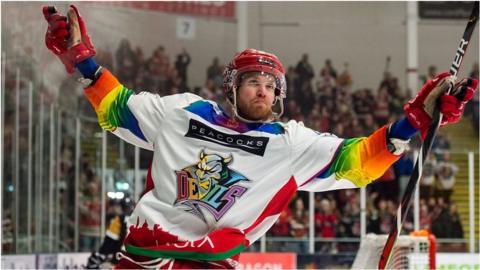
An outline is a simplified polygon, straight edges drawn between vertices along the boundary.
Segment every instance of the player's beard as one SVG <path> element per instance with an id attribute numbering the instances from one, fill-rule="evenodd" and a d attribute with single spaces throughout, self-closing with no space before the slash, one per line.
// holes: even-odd
<path id="1" fill-rule="evenodd" d="M 254 121 L 267 121 L 273 119 L 273 113 L 271 104 L 267 104 L 265 100 L 260 99 L 256 99 L 246 103 L 242 102 L 238 102 L 237 107 L 238 112 L 240 116 L 246 119 Z"/>

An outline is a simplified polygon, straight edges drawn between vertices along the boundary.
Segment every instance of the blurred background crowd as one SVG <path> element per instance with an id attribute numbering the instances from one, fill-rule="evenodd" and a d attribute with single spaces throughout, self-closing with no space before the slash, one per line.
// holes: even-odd
<path id="1" fill-rule="evenodd" d="M 356 75 L 349 72 L 349 63 L 336 63 L 334 59 L 325 59 L 324 63 L 310 63 L 308 53 L 304 53 L 296 66 L 286 66 L 287 89 L 286 108 L 282 121 L 295 120 L 304 122 L 306 126 L 321 132 L 329 132 L 341 137 L 352 137 L 367 136 L 380 127 L 402 117 L 404 104 L 411 98 L 406 90 L 399 87 L 398 79 L 389 69 L 390 59 L 386 56 L 386 65 L 381 82 L 372 82 L 371 88 L 353 89 L 352 85 Z M 192 85 L 189 81 L 189 63 L 194 60 L 185 49 L 179 55 L 173 55 L 160 45 L 151 54 L 146 56 L 142 47 L 132 47 L 129 40 L 124 39 L 115 50 L 98 48 L 97 62 L 113 71 L 123 84 L 136 91 L 149 91 L 163 96 L 184 92 L 192 92 L 223 105 L 222 74 L 225 63 L 214 57 L 205 71 L 205 85 Z M 422 228 L 430 229 L 438 238 L 463 238 L 463 231 L 457 205 L 450 199 L 459 167 L 452 162 L 449 151 L 450 143 L 447 135 L 442 132 L 435 141 L 433 153 L 424 168 L 421 184 L 420 221 Z M 317 242 L 316 252 L 332 253 L 357 250 L 358 243 L 338 243 L 328 239 L 341 238 L 360 238 L 360 210 L 358 190 L 342 190 L 315 194 L 315 236 L 324 241 Z M 413 167 L 413 151 L 412 149 L 376 182 L 368 187 L 367 206 L 367 232 L 388 234 L 400 199 Z M 98 247 L 100 239 L 100 178 L 92 163 L 92 154 L 82 154 L 80 184 L 81 191 L 80 208 L 80 251 L 90 251 Z M 74 136 L 71 126 L 65 121 L 62 131 L 64 135 L 59 156 L 60 188 L 60 209 L 67 217 L 61 226 L 66 251 L 73 247 L 73 220 L 72 215 L 74 204 L 72 191 L 67 184 L 74 178 Z M 308 194 L 299 191 L 268 234 L 272 237 L 288 237 L 298 240 L 308 239 Z M 17 82 L 15 74 L 16 67 L 22 67 L 21 89 L 27 88 L 28 81 L 37 78 L 28 47 L 23 50 L 17 50 L 16 61 L 5 66 L 5 89 L 14 89 Z M 77 109 L 87 115 L 94 117 L 94 112 L 83 96 L 69 93 L 79 87 L 75 79 L 66 77 L 60 89 L 63 104 Z M 4 141 L 4 153 L 13 152 L 14 126 L 14 105 L 5 110 Z M 307 252 L 306 241 L 289 242 L 271 241 L 269 250 Z M 10 216 L 7 209 L 2 220 L 2 251 L 8 253 L 13 228 Z M 478 93 L 465 112 L 478 132 Z M 122 211 L 119 199 L 108 198 L 107 213 L 112 216 Z M 434 77 L 438 70 L 432 65 L 422 76 L 423 81 Z M 5 104 L 15 104 L 15 91 L 5 91 Z M 51 99 L 43 84 L 37 84 L 45 102 Z M 12 170 L 13 162 L 7 158 L 5 164 L 6 180 Z M 142 169 L 149 165 L 150 154 L 142 152 Z M 413 230 L 413 218 L 411 215 L 403 227 L 407 232 Z M 478 63 L 471 67 L 471 77 L 478 77 Z M 413 149 L 418 148 L 421 140 L 417 137 L 412 140 Z M 133 160 L 133 151 L 126 151 L 126 160 Z M 22 113 L 27 110 L 26 104 L 22 103 L 19 108 Z M 89 130 L 97 130 L 98 126 L 92 125 Z M 461 244 L 452 248 L 465 249 Z M 26 147 L 26 142 L 20 142 L 20 147 Z M 20 123 L 26 123 L 28 119 L 20 119 Z"/>

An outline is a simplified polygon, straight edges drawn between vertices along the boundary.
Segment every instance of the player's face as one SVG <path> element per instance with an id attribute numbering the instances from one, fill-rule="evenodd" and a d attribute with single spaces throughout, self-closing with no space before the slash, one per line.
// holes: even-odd
<path id="1" fill-rule="evenodd" d="M 276 85 L 274 76 L 265 73 L 255 72 L 253 73 L 249 73 L 243 76 L 237 95 L 237 105 L 239 113 L 241 116 L 254 121 L 264 121 L 270 119 L 272 115 L 272 107 L 275 97 L 275 89 Z"/>

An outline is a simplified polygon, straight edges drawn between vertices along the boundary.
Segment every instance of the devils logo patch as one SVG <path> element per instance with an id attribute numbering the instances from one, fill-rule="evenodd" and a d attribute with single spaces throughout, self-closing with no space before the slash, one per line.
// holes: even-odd
<path id="1" fill-rule="evenodd" d="M 205 221 L 205 218 L 199 207 L 209 211 L 217 222 L 235 203 L 236 198 L 241 197 L 247 190 L 247 188 L 236 184 L 242 181 L 250 181 L 242 175 L 227 167 L 233 162 L 233 156 L 223 157 L 217 154 L 207 154 L 203 151 L 200 152 L 200 161 L 193 165 L 184 168 L 176 172 L 177 180 L 177 198 L 174 205 L 181 207 L 186 211 L 195 215 Z"/>

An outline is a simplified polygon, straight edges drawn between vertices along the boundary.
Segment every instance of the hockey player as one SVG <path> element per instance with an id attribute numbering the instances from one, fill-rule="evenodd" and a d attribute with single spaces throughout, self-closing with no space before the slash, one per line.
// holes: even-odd
<path id="1" fill-rule="evenodd" d="M 116 209 L 116 212 L 109 222 L 104 239 L 98 251 L 92 252 L 87 262 L 86 269 L 103 269 L 109 264 L 116 264 L 117 262 L 116 254 L 121 250 L 122 243 L 126 236 L 127 228 L 126 220 L 130 215 L 133 209 L 134 204 L 132 200 L 128 195 L 119 201 L 114 203 L 121 207 Z"/>
<path id="2" fill-rule="evenodd" d="M 268 231 L 297 190 L 324 191 L 365 186 L 381 176 L 404 152 L 410 138 L 418 131 L 425 135 L 431 121 L 431 115 L 437 99 L 444 117 L 442 125 L 460 120 L 465 103 L 472 98 L 477 85 L 477 80 L 467 79 L 456 83 L 452 95 L 442 95 L 446 88 L 454 79 L 447 73 L 442 73 L 421 88 L 418 95 L 405 106 L 405 118 L 377 130 L 368 137 L 343 139 L 330 134 L 322 134 L 312 130 L 295 121 L 284 123 L 278 121 L 283 109 L 283 100 L 286 96 L 285 71 L 276 55 L 256 50 L 248 49 L 236 55 L 226 68 L 224 75 L 224 87 L 228 108 L 222 108 L 215 103 L 190 93 L 177 94 L 163 97 L 145 92 L 137 94 L 123 86 L 109 71 L 94 62 L 95 49 L 87 33 L 86 26 L 75 7 L 71 6 L 67 19 L 51 7 L 44 7 L 43 12 L 48 24 L 45 44 L 64 64 L 68 73 L 72 73 L 77 69 L 85 78 L 85 94 L 97 113 L 101 127 L 134 144 L 154 152 L 152 164 L 148 174 L 146 188 L 128 222 L 128 230 L 124 245 L 124 251 L 120 253 L 118 268 L 235 268 L 239 253 Z"/>

